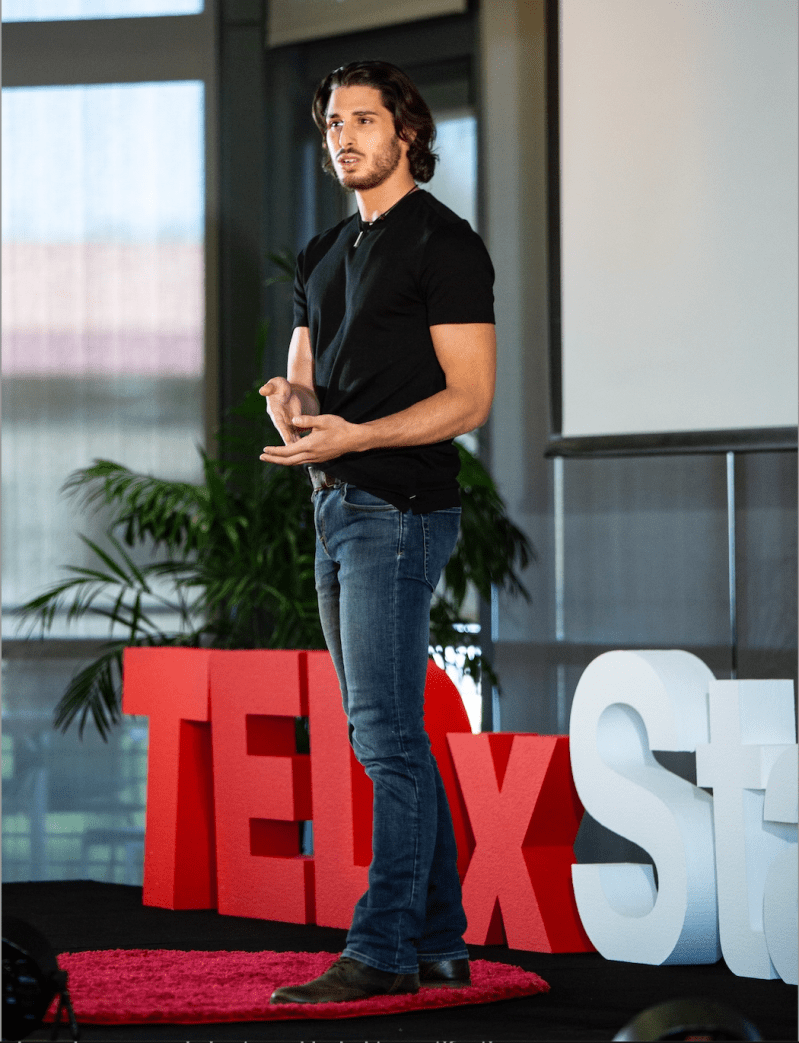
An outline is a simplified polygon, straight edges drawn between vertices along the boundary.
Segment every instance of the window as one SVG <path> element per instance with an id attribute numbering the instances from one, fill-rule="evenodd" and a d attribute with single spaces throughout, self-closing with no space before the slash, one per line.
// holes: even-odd
<path id="1" fill-rule="evenodd" d="M 60 565 L 84 563 L 76 529 L 98 537 L 104 522 L 83 517 L 58 492 L 69 472 L 100 456 L 160 475 L 192 479 L 200 475 L 198 448 L 205 439 L 205 303 L 214 281 L 205 279 L 205 218 L 208 189 L 207 157 L 215 154 L 205 107 L 214 90 L 214 12 L 197 0 L 5 0 L 3 21 L 30 21 L 7 29 L 3 100 L 3 367 L 4 391 L 3 488 L 3 603 L 7 611 L 61 577 Z M 108 631 L 88 619 L 80 631 L 58 619 L 50 641 L 28 643 L 15 639 L 15 623 L 6 613 L 3 655 L 3 880 L 87 879 L 141 883 L 147 748 L 147 722 L 127 718 L 105 744 L 89 725 L 81 742 L 74 727 L 66 736 L 53 731 L 52 710 L 69 680 Z M 141 30 L 152 43 L 146 52 L 115 30 L 114 16 L 141 15 Z M 86 19 L 61 30 L 58 20 Z M 197 12 L 192 18 L 147 18 Z"/>
<path id="2" fill-rule="evenodd" d="M 6 398 L 3 449 L 3 599 L 7 609 L 26 601 L 58 578 L 61 565 L 84 563 L 84 548 L 76 535 L 75 507 L 59 493 L 69 473 L 101 456 L 138 469 L 191 480 L 200 473 L 196 447 L 203 437 L 203 84 L 194 82 L 6 90 L 3 97 L 3 371 Z M 53 636 L 105 636 L 103 621 L 86 619 L 80 631 L 57 623 Z"/>
<path id="3" fill-rule="evenodd" d="M 467 220 L 473 228 L 477 229 L 477 118 L 471 109 L 447 110 L 434 113 L 436 128 L 435 150 L 439 157 L 434 176 L 429 185 L 430 191 L 456 213 Z"/>
<path id="4" fill-rule="evenodd" d="M 204 7 L 204 0 L 4 0 L 2 18 L 4 22 L 90 19 L 140 16 L 187 15 L 201 13 Z"/>

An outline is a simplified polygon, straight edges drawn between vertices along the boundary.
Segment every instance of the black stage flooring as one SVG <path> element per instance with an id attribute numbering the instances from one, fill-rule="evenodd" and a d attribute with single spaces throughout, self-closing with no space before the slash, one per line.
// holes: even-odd
<path id="1" fill-rule="evenodd" d="M 715 965 L 660 967 L 607 961 L 597 954 L 538 954 L 495 946 L 470 946 L 472 957 L 516 964 L 541 975 L 552 987 L 548 994 L 496 1003 L 391 1016 L 338 1020 L 312 1020 L 192 1026 L 82 1026 L 82 1038 L 87 1041 L 198 1041 L 375 1041 L 571 1041 L 610 1040 L 638 1011 L 670 999 L 699 997 L 727 1003 L 754 1023 L 764 1040 L 797 1040 L 796 989 L 781 982 L 735 977 L 722 962 Z M 218 950 L 341 951 L 345 931 L 225 916 L 212 911 L 171 911 L 141 906 L 141 888 L 84 881 L 5 884 L 3 888 L 3 912 L 24 919 L 44 934 L 56 952 L 125 948 Z M 48 1039 L 48 1027 L 28 1037 L 31 1041 Z"/>

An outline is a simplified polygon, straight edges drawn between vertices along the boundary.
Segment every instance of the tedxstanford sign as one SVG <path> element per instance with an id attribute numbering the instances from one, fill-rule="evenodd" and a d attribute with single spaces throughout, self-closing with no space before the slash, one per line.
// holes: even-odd
<path id="1" fill-rule="evenodd" d="M 596 948 L 610 959 L 653 964 L 712 963 L 722 957 L 737 975 L 797 981 L 797 756 L 793 684 L 789 681 L 717 681 L 701 660 L 683 650 L 603 653 L 586 668 L 575 691 L 570 728 L 572 772 L 584 808 L 604 826 L 637 843 L 651 856 L 657 871 L 657 888 L 652 865 L 575 865 L 572 869 L 575 896 L 583 925 Z M 657 763 L 652 750 L 696 753 L 697 786 L 675 775 Z"/>
<path id="2" fill-rule="evenodd" d="M 472 735 L 458 692 L 445 673 L 430 663 L 426 692 L 426 726 L 452 808 L 467 917 L 467 942 L 547 952 L 598 951 L 609 959 L 655 964 L 715 962 L 722 955 L 735 974 L 797 981 L 797 756 L 793 685 L 787 681 L 717 681 L 700 659 L 683 651 L 616 652 L 602 654 L 587 667 L 575 692 L 569 737 L 510 733 Z M 335 674 L 327 652 L 131 648 L 125 652 L 124 711 L 150 716 L 144 903 L 169 908 L 216 908 L 222 913 L 347 928 L 355 902 L 366 888 L 371 849 L 371 784 L 352 754 Z M 572 849 L 584 808 L 603 825 L 643 847 L 655 865 L 577 865 Z M 652 751 L 694 752 L 697 766 L 696 785 L 667 771 Z M 295 717 L 309 717 L 311 755 L 296 751 Z M 300 854 L 300 823 L 313 822 L 314 854 Z"/>

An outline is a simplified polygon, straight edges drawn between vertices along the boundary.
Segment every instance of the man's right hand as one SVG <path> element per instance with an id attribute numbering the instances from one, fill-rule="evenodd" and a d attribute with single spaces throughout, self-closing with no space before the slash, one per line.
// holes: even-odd
<path id="1" fill-rule="evenodd" d="M 283 377 L 274 377 L 259 389 L 259 393 L 266 398 L 267 412 L 283 441 L 286 445 L 298 441 L 303 432 L 292 424 L 291 418 L 301 415 L 319 415 L 319 403 L 312 389 L 291 383 Z"/>

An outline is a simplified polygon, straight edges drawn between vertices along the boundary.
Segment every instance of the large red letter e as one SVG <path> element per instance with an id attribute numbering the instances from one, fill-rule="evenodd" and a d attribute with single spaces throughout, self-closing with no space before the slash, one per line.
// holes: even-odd
<path id="1" fill-rule="evenodd" d="M 312 819 L 309 756 L 296 751 L 295 718 L 307 715 L 305 652 L 285 650 L 226 650 L 213 652 L 210 677 L 217 855 L 218 903 L 219 913 L 301 923 L 314 922 L 314 893 L 313 860 L 300 854 L 299 822 Z"/>

